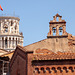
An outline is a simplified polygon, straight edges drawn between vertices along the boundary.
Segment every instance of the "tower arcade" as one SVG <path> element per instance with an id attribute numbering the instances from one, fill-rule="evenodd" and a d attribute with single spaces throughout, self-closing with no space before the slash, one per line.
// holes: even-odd
<path id="1" fill-rule="evenodd" d="M 62 16 L 61 16 L 57 13 L 54 17 L 53 15 L 53 20 L 52 20 L 49 22 L 50 26 L 49 24 L 50 29 L 48 34 L 47 37 L 54 36 L 62 36 L 60 35 L 64 36 L 67 35 L 66 30 L 66 21 L 64 20 L 62 20 Z"/>
<path id="2" fill-rule="evenodd" d="M 20 34 L 19 29 L 19 20 L 21 20 L 17 17 L 3 16 L 1 16 L 0 19 L 0 48 L 3 49 L 8 50 L 6 51 L 11 51 L 15 49 L 18 44 L 22 46 L 23 46 L 23 36 L 22 31 Z"/>

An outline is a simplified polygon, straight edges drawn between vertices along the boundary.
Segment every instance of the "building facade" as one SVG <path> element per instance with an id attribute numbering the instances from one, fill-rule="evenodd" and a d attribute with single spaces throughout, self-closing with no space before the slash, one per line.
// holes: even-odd
<path id="1" fill-rule="evenodd" d="M 24 47 L 20 46 L 17 46 L 17 47 L 10 62 L 10 75 L 75 75 L 75 36 L 73 36 L 70 34 L 66 32 L 66 21 L 64 20 L 62 20 L 62 16 L 58 15 L 60 14 L 55 14 L 57 15 L 53 16 L 53 20 L 49 22 L 49 28 L 50 26 L 49 31 L 47 37 L 47 39 L 42 40 L 32 44 L 28 45 Z"/>
<path id="2" fill-rule="evenodd" d="M 18 44 L 22 46 L 23 46 L 23 33 L 21 32 L 20 34 L 19 29 L 19 20 L 21 20 L 17 17 L 3 16 L 1 16 L 0 19 L 0 48 L 5 50 L 10 51 L 15 50 L 15 49 Z"/>

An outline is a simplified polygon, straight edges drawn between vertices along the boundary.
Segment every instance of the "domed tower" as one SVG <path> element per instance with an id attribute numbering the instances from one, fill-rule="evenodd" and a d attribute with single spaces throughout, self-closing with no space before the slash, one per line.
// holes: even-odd
<path id="1" fill-rule="evenodd" d="M 15 49 L 18 44 L 22 46 L 23 46 L 23 34 L 21 33 L 19 33 L 19 20 L 21 20 L 17 17 L 11 17 L 5 16 L 1 16 L 0 19 L 0 48 L 3 49 L 8 50 L 6 51 L 11 51 Z"/>

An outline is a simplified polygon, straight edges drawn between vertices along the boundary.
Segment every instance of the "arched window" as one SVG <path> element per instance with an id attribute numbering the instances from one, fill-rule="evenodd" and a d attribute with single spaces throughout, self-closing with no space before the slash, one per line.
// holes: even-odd
<path id="1" fill-rule="evenodd" d="M 17 45 L 17 37 L 16 39 L 16 47 Z"/>
<path id="2" fill-rule="evenodd" d="M 8 32 L 8 25 L 6 24 L 3 25 L 4 33 L 7 32 Z"/>
<path id="3" fill-rule="evenodd" d="M 39 68 L 35 68 L 35 70 L 39 73 L 40 73 L 39 70 Z"/>
<path id="4" fill-rule="evenodd" d="M 14 29 L 15 27 L 15 31 L 17 29 L 17 25 L 15 25 Z"/>
<path id="5" fill-rule="evenodd" d="M 14 41 L 14 37 L 13 40 L 12 45 L 14 49 L 15 44 Z"/>
<path id="6" fill-rule="evenodd" d="M 70 70 L 73 70 L 73 67 L 69 67 Z"/>
<path id="7" fill-rule="evenodd" d="M 58 18 L 57 16 L 56 21 L 59 21 L 59 17 Z"/>
<path id="8" fill-rule="evenodd" d="M 5 31 L 6 32 L 8 32 L 8 28 L 6 26 Z"/>
<path id="9" fill-rule="evenodd" d="M 59 35 L 62 35 L 63 31 L 63 28 L 61 27 L 59 27 Z"/>
<path id="10" fill-rule="evenodd" d="M 67 67 L 63 67 L 64 70 L 67 70 Z"/>
<path id="11" fill-rule="evenodd" d="M 11 26 L 13 26 L 13 21 L 11 21 Z"/>
<path id="12" fill-rule="evenodd" d="M 55 70 L 57 68 L 53 67 L 52 66 L 52 70 Z"/>
<path id="13" fill-rule="evenodd" d="M 48 66 L 46 69 L 48 72 L 49 74 L 50 72 L 50 68 Z"/>
<path id="14" fill-rule="evenodd" d="M 52 67 L 52 69 L 56 74 L 57 71 L 55 67 Z"/>
<path id="15" fill-rule="evenodd" d="M 7 48 L 7 39 L 5 39 L 5 45 Z"/>
<path id="16" fill-rule="evenodd" d="M 52 28 L 53 34 L 54 37 L 56 34 L 56 28 L 54 27 Z"/>
<path id="17" fill-rule="evenodd" d="M 45 72 L 43 67 L 42 66 L 41 71 L 43 71 L 43 74 Z"/>

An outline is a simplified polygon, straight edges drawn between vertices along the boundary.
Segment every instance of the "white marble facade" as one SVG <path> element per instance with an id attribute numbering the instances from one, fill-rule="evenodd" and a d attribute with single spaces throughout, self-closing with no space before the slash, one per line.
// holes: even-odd
<path id="1" fill-rule="evenodd" d="M 22 46 L 23 46 L 23 36 L 22 31 L 20 34 L 19 29 L 19 20 L 21 20 L 17 17 L 10 17 L 6 16 L 8 17 L 4 16 L 6 17 L 2 16 L 4 17 L 0 17 L 0 48 L 3 49 L 8 50 L 6 51 L 11 51 L 15 49 L 18 44 Z"/>

